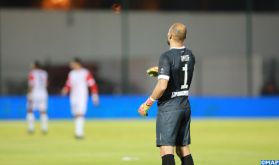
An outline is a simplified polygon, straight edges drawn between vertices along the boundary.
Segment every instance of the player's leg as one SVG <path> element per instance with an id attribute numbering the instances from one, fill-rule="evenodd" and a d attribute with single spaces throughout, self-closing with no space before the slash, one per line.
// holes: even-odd
<path id="1" fill-rule="evenodd" d="M 33 112 L 34 103 L 33 102 L 31 98 L 29 97 L 31 96 L 28 96 L 27 101 L 27 115 L 26 117 L 28 125 L 28 133 L 33 133 L 35 129 L 35 118 Z"/>
<path id="2" fill-rule="evenodd" d="M 190 119 L 191 112 L 189 104 L 186 105 L 186 110 L 184 110 L 183 117 L 180 124 L 178 138 L 177 136 L 176 146 L 177 144 L 176 151 L 177 155 L 180 157 L 182 165 L 192 165 L 194 164 L 192 156 L 190 152 L 189 146 L 191 142 L 190 131 L 190 127 L 191 117 Z"/>
<path id="3" fill-rule="evenodd" d="M 84 119 L 84 115 L 79 113 L 80 114 L 76 114 L 75 117 L 75 136 L 77 139 L 81 139 L 84 138 L 84 121 L 85 123 Z"/>
<path id="4" fill-rule="evenodd" d="M 160 155 L 162 159 L 162 165 L 175 165 L 174 154 L 174 147 L 172 146 L 161 146 L 160 149 Z"/>
<path id="5" fill-rule="evenodd" d="M 185 146 L 176 146 L 176 154 L 179 155 L 177 156 L 181 158 L 185 156 L 190 154 L 190 152 L 189 145 Z"/>
<path id="6" fill-rule="evenodd" d="M 176 148 L 176 152 L 179 157 L 180 157 L 181 161 L 181 165 L 192 165 L 194 164 L 192 156 L 190 152 L 189 145 L 185 146 L 177 146 Z"/>
<path id="7" fill-rule="evenodd" d="M 47 99 L 42 99 L 44 100 L 41 100 L 39 109 L 40 111 L 41 127 L 42 133 L 46 134 L 48 131 L 48 123 L 47 108 Z"/>
<path id="8" fill-rule="evenodd" d="M 156 126 L 156 130 L 157 146 L 159 146 L 162 159 L 162 164 L 165 165 L 173 165 L 175 164 L 174 155 L 174 147 L 176 144 L 176 139 L 178 135 L 178 132 L 179 128 L 177 125 L 181 119 L 181 111 L 176 109 L 176 102 L 174 101 L 159 107 L 158 114 L 157 112 Z"/>
<path id="9" fill-rule="evenodd" d="M 160 111 L 160 107 L 157 115 L 156 122 L 156 139 L 157 147 L 160 147 L 160 154 L 162 161 L 162 165 L 175 165 L 174 152 L 174 146 L 169 143 L 168 139 L 170 139 L 169 134 L 167 131 L 168 128 L 166 128 L 167 124 L 165 118 L 166 114 L 164 112 Z"/>
<path id="10" fill-rule="evenodd" d="M 75 99 L 71 99 L 71 108 L 72 114 L 74 118 L 74 127 L 75 125 L 74 134 L 77 139 L 80 135 L 81 137 L 80 125 L 82 124 L 79 124 L 83 122 L 80 120 L 83 115 L 80 114 L 79 110 L 78 101 Z"/>
<path id="11" fill-rule="evenodd" d="M 87 99 L 84 99 L 80 98 L 76 100 L 75 99 L 74 107 L 73 105 L 74 110 L 75 130 L 75 134 L 76 138 L 81 139 L 84 137 L 84 126 L 85 120 L 84 115 L 86 111 L 87 105 L 86 107 L 87 103 Z"/>

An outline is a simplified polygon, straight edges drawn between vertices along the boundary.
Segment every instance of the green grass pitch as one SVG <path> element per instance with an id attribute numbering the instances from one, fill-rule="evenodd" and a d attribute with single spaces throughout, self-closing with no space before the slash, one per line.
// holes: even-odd
<path id="1" fill-rule="evenodd" d="M 32 135 L 27 134 L 26 129 L 26 123 L 23 121 L 0 121 L 0 165 L 31 165 L 35 164 L 46 165 L 160 165 L 160 159 L 158 150 L 155 146 L 155 120 L 89 120 L 86 124 L 86 136 L 84 140 L 75 140 L 73 136 L 73 121 L 50 121 L 49 126 L 49 135 L 41 135 L 38 122 L 36 132 Z M 279 159 L 279 119 L 265 119 L 267 120 L 254 119 L 247 120 L 241 119 L 237 120 L 233 119 L 225 120 L 219 119 L 194 119 L 191 126 L 192 140 L 191 150 L 196 165 L 255 165 L 260 164 L 260 160 L 265 159 Z M 181 163 L 176 158 L 177 165 Z"/>

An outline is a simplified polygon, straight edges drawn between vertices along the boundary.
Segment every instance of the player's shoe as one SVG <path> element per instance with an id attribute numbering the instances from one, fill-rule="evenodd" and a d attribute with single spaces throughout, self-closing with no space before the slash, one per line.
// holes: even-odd
<path id="1" fill-rule="evenodd" d="M 79 140 L 83 140 L 84 138 L 84 136 L 75 135 L 75 139 Z"/>
<path id="2" fill-rule="evenodd" d="M 42 130 L 42 134 L 45 135 L 49 134 L 48 133 L 48 131 L 44 130 Z"/>
<path id="3" fill-rule="evenodd" d="M 29 135 L 35 134 L 33 133 L 36 131 L 33 130 L 28 129 L 27 132 Z"/>

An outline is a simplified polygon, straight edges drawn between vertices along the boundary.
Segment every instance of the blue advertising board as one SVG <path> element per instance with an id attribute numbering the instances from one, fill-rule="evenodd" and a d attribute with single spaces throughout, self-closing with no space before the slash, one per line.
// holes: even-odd
<path id="1" fill-rule="evenodd" d="M 279 97 L 191 97 L 190 99 L 192 110 L 192 116 L 201 118 L 206 117 L 231 118 L 240 118 L 244 117 L 253 118 L 260 118 L 279 117 Z M 90 101 L 88 103 L 88 108 L 86 116 L 90 118 L 106 119 L 107 118 L 139 118 L 137 111 L 137 109 L 142 102 L 147 98 L 147 96 L 127 95 L 102 95 L 100 99 L 101 101 L 99 107 L 94 107 Z M 0 96 L 0 119 L 25 119 L 26 113 L 26 96 Z M 71 115 L 69 99 L 68 97 L 56 96 L 50 96 L 48 102 L 48 113 L 50 119 L 67 119 L 72 117 Z M 157 107 L 155 104 L 149 112 L 149 117 L 154 118 L 157 112 Z M 36 112 L 36 116 L 38 116 L 38 112 Z"/>

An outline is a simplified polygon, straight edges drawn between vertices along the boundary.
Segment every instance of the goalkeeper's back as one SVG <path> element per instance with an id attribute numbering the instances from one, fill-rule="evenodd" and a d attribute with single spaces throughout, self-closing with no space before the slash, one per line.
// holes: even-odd
<path id="1" fill-rule="evenodd" d="M 162 78 L 167 79 L 169 80 L 167 88 L 164 93 L 162 97 L 157 101 L 159 105 L 171 99 L 178 97 L 188 97 L 190 85 L 191 85 L 193 74 L 195 62 L 195 58 L 191 50 L 184 47 L 179 47 L 181 48 L 173 48 L 161 55 L 159 62 L 159 72 L 158 79 Z"/>

